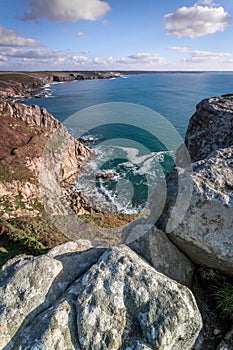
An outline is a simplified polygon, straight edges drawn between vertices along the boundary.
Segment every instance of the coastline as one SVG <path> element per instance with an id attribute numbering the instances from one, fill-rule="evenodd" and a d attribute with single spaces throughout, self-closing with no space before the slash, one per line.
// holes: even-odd
<path id="1" fill-rule="evenodd" d="M 9 102 L 14 102 L 21 101 L 28 98 L 33 97 L 42 98 L 47 96 L 44 92 L 45 88 L 49 88 L 50 85 L 75 81 L 90 80 L 115 79 L 120 78 L 124 76 L 124 74 L 117 72 L 113 72 L 109 71 L 103 72 L 99 71 L 93 72 L 73 72 L 69 71 L 65 72 L 56 72 L 51 71 L 41 72 L 10 72 L 0 72 L 0 99 Z"/>
<path id="2" fill-rule="evenodd" d="M 38 194 L 38 170 L 42 160 L 41 153 L 50 135 L 58 130 L 58 139 L 51 147 L 51 157 L 53 163 L 48 160 L 50 176 L 44 176 L 49 181 L 45 189 L 48 199 L 58 203 L 60 191 L 55 180 L 61 176 L 64 184 L 78 173 L 82 162 L 90 151 L 84 144 L 68 135 L 63 125 L 44 109 L 34 105 L 30 106 L 2 101 L 1 116 L 3 129 L 2 138 L 2 185 L 1 249 L 2 263 L 7 260 L 1 271 L 6 286 L 2 293 L 2 300 L 14 300 L 13 309 L 20 315 L 18 296 L 12 299 L 12 293 L 9 287 L 12 276 L 21 292 L 21 271 L 25 268 L 25 275 L 29 282 L 23 284 L 25 299 L 29 306 L 35 298 L 30 296 L 33 291 L 43 291 L 42 284 L 50 288 L 54 302 L 51 307 L 58 309 L 57 298 L 53 291 L 58 290 L 56 280 L 60 287 L 70 285 L 73 291 L 77 286 L 73 282 L 81 275 L 82 281 L 89 281 L 93 270 L 96 277 L 100 271 L 110 271 L 120 267 L 120 275 L 110 276 L 106 274 L 105 283 L 118 281 L 124 269 L 128 275 L 123 275 L 125 286 L 127 300 L 132 297 L 131 288 L 138 284 L 138 274 L 143 266 L 143 278 L 150 272 L 152 277 L 146 277 L 148 282 L 160 278 L 164 281 L 164 293 L 157 298 L 157 288 L 152 288 L 150 303 L 154 310 L 153 299 L 164 301 L 165 293 L 171 295 L 172 290 L 168 283 L 173 283 L 177 296 L 177 285 L 183 289 L 182 300 L 185 290 L 192 300 L 187 300 L 187 310 L 193 307 L 196 315 L 190 326 L 199 328 L 188 338 L 193 345 L 197 338 L 198 350 L 215 349 L 229 338 L 231 322 L 228 314 L 222 319 L 219 311 L 214 308 L 213 284 L 219 293 L 224 292 L 225 286 L 232 286 L 232 259 L 227 250 L 231 243 L 232 201 L 232 172 L 230 171 L 232 162 L 232 132 L 233 98 L 231 93 L 223 96 L 202 100 L 197 106 L 196 113 L 191 117 L 186 136 L 186 144 L 190 152 L 194 167 L 194 190 L 187 216 L 171 235 L 166 233 L 165 227 L 170 208 L 176 195 L 173 191 L 176 187 L 176 176 L 169 176 L 168 181 L 168 195 L 164 215 L 154 228 L 141 236 L 140 227 L 148 228 L 143 218 L 139 218 L 128 225 L 121 231 L 121 245 L 117 244 L 116 239 L 120 240 L 120 234 L 113 233 L 112 214 L 107 218 L 95 213 L 90 221 L 91 216 L 84 213 L 81 218 L 85 223 L 94 224 L 86 238 L 82 229 L 79 233 L 81 240 L 76 240 L 78 236 L 68 237 L 64 236 L 51 221 L 44 210 Z M 4 346 L 11 341 L 22 344 L 22 333 L 28 330 L 23 327 L 13 334 L 10 327 L 18 322 L 16 316 L 8 318 L 9 327 L 1 339 Z M 69 155 L 62 164 L 62 171 L 55 165 L 60 155 L 58 151 L 60 144 L 60 137 L 65 138 L 69 147 Z M 50 266 L 59 276 L 60 271 L 56 256 L 64 258 L 64 273 L 60 274 L 64 280 L 55 279 L 48 283 L 48 273 Z M 51 308 L 45 308 L 43 315 L 49 322 L 35 318 L 35 322 L 40 323 L 47 333 L 51 328 L 50 314 Z M 30 337 L 28 343 L 30 348 L 38 337 L 38 329 L 34 327 L 34 320 L 29 322 Z M 96 228 L 102 224 L 105 219 L 105 236 L 101 240 Z M 77 275 L 73 273 L 84 260 L 91 263 Z M 66 294 L 66 290 L 61 290 L 60 295 L 68 306 L 70 295 Z M 71 303 L 88 301 L 88 296 L 83 299 L 75 295 Z M 110 299 L 111 293 L 99 301 L 100 308 Z M 38 279 L 30 280 L 31 276 L 40 271 L 39 288 L 36 284 Z M 27 319 L 31 311 L 24 308 L 25 312 L 21 318 Z M 52 347 L 45 344 L 45 339 L 41 338 L 40 342 L 46 350 Z M 44 303 L 44 296 L 37 298 L 38 307 Z M 129 276 L 127 262 L 130 257 L 130 266 L 134 268 Z M 84 291 L 93 290 L 89 285 L 83 284 Z M 12 302 L 5 307 L 8 314 L 12 307 Z M 183 305 L 177 305 L 177 312 L 181 313 Z M 107 249 L 104 241 L 111 244 L 112 248 Z M 71 343 L 69 338 L 65 345 L 67 349 Z M 207 253 L 210 248 L 213 252 L 210 257 Z M 169 305 L 175 305 L 173 296 Z M 174 327 L 174 335 L 177 331 L 177 322 Z M 97 179 L 105 175 L 97 173 Z M 186 345 L 181 344 L 181 348 L 188 349 Z M 193 238 L 189 242 L 190 230 Z M 102 268 L 96 262 L 99 258 Z M 60 331 L 60 324 L 54 329 Z M 64 315 L 68 315 L 69 311 L 64 310 Z M 51 345 L 55 339 L 51 335 Z M 205 147 L 201 146 L 204 137 Z M 125 309 L 130 316 L 131 310 Z M 161 313 L 167 315 L 167 309 Z M 186 317 L 190 322 L 190 313 Z M 217 217 L 212 216 L 217 211 Z M 187 339 L 186 333 L 182 339 Z M 140 300 L 141 295 L 135 299 Z M 129 327 L 134 328 L 134 323 Z M 72 336 L 77 336 L 75 331 Z"/>

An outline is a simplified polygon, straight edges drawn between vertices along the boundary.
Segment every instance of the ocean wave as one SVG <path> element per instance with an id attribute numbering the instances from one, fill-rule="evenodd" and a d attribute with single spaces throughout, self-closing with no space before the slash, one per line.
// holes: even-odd
<path id="1" fill-rule="evenodd" d="M 165 156 L 169 156 L 174 157 L 173 152 L 169 151 L 152 152 L 145 155 L 139 156 L 139 150 L 135 148 L 116 146 L 101 144 L 95 148 L 97 157 L 88 162 L 88 173 L 81 174 L 75 185 L 77 192 L 83 191 L 87 197 L 93 198 L 104 211 L 106 207 L 112 206 L 113 208 L 117 208 L 118 212 L 131 214 L 138 213 L 144 209 L 148 198 L 153 192 L 157 185 L 165 176 L 164 170 L 161 164 L 165 160 Z"/>

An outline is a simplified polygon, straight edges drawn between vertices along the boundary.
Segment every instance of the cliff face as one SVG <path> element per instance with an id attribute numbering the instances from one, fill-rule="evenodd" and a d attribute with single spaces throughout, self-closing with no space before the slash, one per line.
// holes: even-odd
<path id="1" fill-rule="evenodd" d="M 54 177 L 61 182 L 67 182 L 77 176 L 78 170 L 83 160 L 90 152 L 88 148 L 70 136 L 63 125 L 44 109 L 40 109 L 37 105 L 29 106 L 16 103 L 0 102 L 0 110 L 2 130 L 0 144 L 0 152 L 1 156 L 0 161 L 1 166 L 0 175 L 1 182 L 0 183 L 0 199 L 2 216 L 6 218 L 27 215 L 31 216 L 39 214 L 35 204 L 42 201 L 39 184 L 39 174 L 44 152 L 44 147 L 55 132 L 61 134 L 61 145 L 64 139 L 69 140 L 68 150 L 68 155 L 62 163 L 58 163 L 57 167 L 53 167 Z"/>
<path id="2" fill-rule="evenodd" d="M 193 186 L 191 196 L 184 217 L 179 216 L 180 210 L 174 211 L 176 203 L 178 183 L 177 182 L 177 174 L 185 171 L 181 168 L 175 169 L 167 179 L 168 190 L 168 194 L 166 206 L 162 216 L 159 221 L 159 227 L 166 231 L 172 241 L 195 263 L 200 265 L 218 269 L 226 273 L 233 274 L 233 243 L 232 236 L 233 218 L 232 216 L 233 204 L 233 98 L 232 95 L 204 100 L 197 105 L 197 110 L 191 119 L 188 128 L 185 141 L 192 161 L 192 169 L 183 178 L 179 195 L 188 198 L 189 192 L 188 186 L 185 186 L 185 180 L 190 179 L 189 184 Z M 170 230 L 168 225 L 175 222 L 174 229 Z"/>
<path id="3" fill-rule="evenodd" d="M 32 349 L 35 345 L 42 349 L 118 349 L 199 350 L 216 349 L 220 338 L 213 339 L 224 328 L 213 310 L 208 293 L 200 295 L 194 287 L 205 323 L 201 335 L 195 343 L 202 325 L 202 318 L 193 294 L 185 285 L 194 284 L 196 276 L 193 272 L 201 264 L 203 275 L 215 276 L 216 272 L 205 267 L 218 269 L 222 279 L 225 273 L 232 274 L 233 269 L 232 250 L 232 207 L 233 203 L 232 152 L 232 126 L 233 102 L 231 96 L 208 100 L 209 106 L 199 120 L 198 113 L 192 117 L 186 136 L 186 143 L 193 161 L 193 189 L 188 209 L 183 218 L 173 218 L 177 226 L 166 234 L 166 225 L 176 198 L 177 179 L 176 168 L 167 180 L 168 190 L 168 201 L 160 222 L 160 231 L 142 217 L 123 230 L 123 237 L 130 248 L 122 244 L 108 249 L 85 240 L 67 243 L 53 249 L 45 255 L 34 257 L 28 255 L 18 256 L 7 262 L 0 271 L 0 326 L 1 332 L 0 349 Z M 3 216 L 7 212 L 6 203 L 13 205 L 14 215 L 23 215 L 19 203 L 26 205 L 34 195 L 40 201 L 39 186 L 53 215 L 60 211 L 59 202 L 63 199 L 62 184 L 72 182 L 85 158 L 91 155 L 91 150 L 72 138 L 63 126 L 44 110 L 34 106 L 0 103 L 5 142 L 1 141 L 2 154 L 1 169 L 2 183 L 5 187 Z M 206 104 L 205 100 L 196 107 L 201 112 Z M 185 180 L 180 191 L 186 194 Z M 8 182 L 4 176 L 6 170 L 9 175 Z M 211 145 L 211 137 L 216 141 L 216 145 Z M 181 163 L 177 170 L 183 172 Z M 225 113 L 222 105 L 228 106 Z M 214 127 L 215 121 L 219 127 Z"/>
<path id="4" fill-rule="evenodd" d="M 0 72 L 0 98 L 7 100 L 20 99 L 18 98 L 29 97 L 33 95 L 45 84 L 53 81 L 49 75 L 45 73 L 28 73 L 4 72 Z"/>
<path id="5" fill-rule="evenodd" d="M 36 95 L 41 89 L 45 84 L 49 84 L 53 82 L 67 82 L 77 80 L 107 79 L 113 78 L 118 78 L 122 76 L 122 73 L 112 72 L 16 72 L 0 72 L 0 98 L 5 100 L 12 101 L 19 99 L 26 98 Z"/>
<path id="6" fill-rule="evenodd" d="M 195 114 L 191 118 L 188 127 L 185 140 L 192 161 L 196 161 L 208 157 L 211 152 L 221 148 L 225 148 L 233 145 L 233 95 L 225 95 L 221 97 L 215 97 L 203 100 L 197 105 Z"/>

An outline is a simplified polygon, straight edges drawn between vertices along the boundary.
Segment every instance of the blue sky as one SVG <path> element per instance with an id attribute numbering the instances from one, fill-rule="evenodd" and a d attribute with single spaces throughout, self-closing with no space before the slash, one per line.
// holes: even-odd
<path id="1" fill-rule="evenodd" d="M 233 0 L 222 0 L 215 2 L 211 0 L 183 1 L 175 0 L 47 0 L 0 0 L 0 70 L 121 70 L 233 70 Z"/>

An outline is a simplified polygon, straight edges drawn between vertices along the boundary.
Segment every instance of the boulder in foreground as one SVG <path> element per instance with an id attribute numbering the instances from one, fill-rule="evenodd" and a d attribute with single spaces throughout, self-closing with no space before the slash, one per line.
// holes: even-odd
<path id="1" fill-rule="evenodd" d="M 24 258 L 19 264 L 16 260 L 2 269 L 1 276 L 1 302 L 3 310 L 0 327 L 5 331 L 1 339 L 1 349 L 30 349 L 34 348 L 47 350 L 64 349 L 127 349 L 191 350 L 202 326 L 202 320 L 194 298 L 190 290 L 161 274 L 143 260 L 129 248 L 123 245 L 109 249 L 104 252 L 104 248 L 95 248 L 80 252 L 71 251 L 69 254 L 66 243 L 63 255 L 61 247 L 55 254 L 38 258 Z M 30 310 L 26 306 L 31 303 L 33 290 L 35 299 Z M 6 310 L 10 311 L 11 306 L 13 314 L 9 319 Z M 31 273 L 24 274 L 29 266 Z M 93 261 L 100 255 L 98 262 Z M 12 285 L 16 291 L 12 294 Z M 23 284 L 23 275 L 26 279 Z M 5 333 L 8 328 L 11 332 Z M 21 288 L 15 288 L 16 284 Z"/>
<path id="2" fill-rule="evenodd" d="M 192 281 L 192 277 L 194 269 L 194 266 L 190 260 L 174 245 L 163 231 L 158 229 L 154 226 L 148 230 L 144 234 L 145 228 L 150 225 L 145 224 L 133 226 L 131 222 L 123 231 L 122 234 L 122 243 L 124 243 L 150 263 L 157 271 L 162 273 L 167 276 L 184 285 L 190 286 Z M 132 235 L 141 228 L 142 232 L 137 239 L 137 235 L 134 241 L 128 243 L 127 238 L 124 234 L 128 226 L 129 230 L 132 225 L 131 233 Z M 135 223 L 138 221 L 134 221 Z"/>

